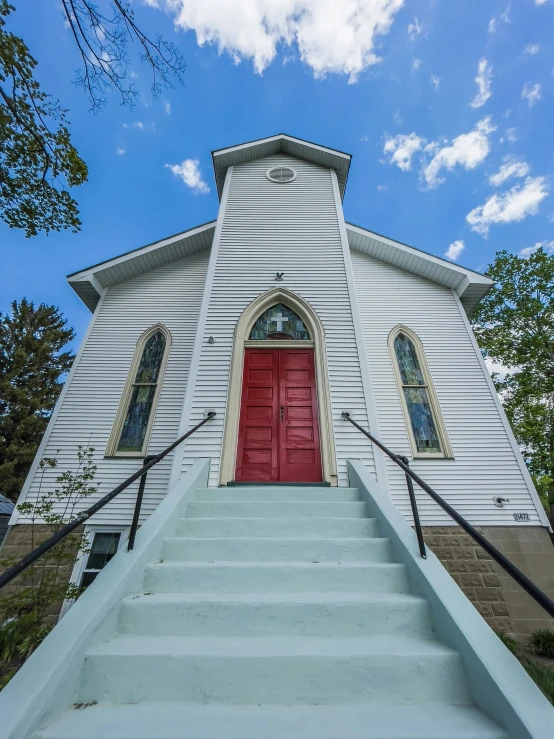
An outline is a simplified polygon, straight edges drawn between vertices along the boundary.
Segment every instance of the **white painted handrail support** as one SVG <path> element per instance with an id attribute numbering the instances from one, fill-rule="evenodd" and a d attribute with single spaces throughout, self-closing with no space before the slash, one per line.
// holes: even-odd
<path id="1" fill-rule="evenodd" d="M 31 739 L 35 732 L 66 709 L 75 701 L 84 655 L 92 644 L 108 639 L 116 633 L 119 604 L 125 596 L 142 590 L 145 566 L 160 559 L 164 537 L 171 535 L 179 515 L 184 515 L 189 492 L 207 486 L 210 463 L 210 459 L 199 459 L 188 472 L 174 486 L 138 531 L 134 549 L 130 551 L 120 550 L 106 566 L 0 694 L 0 739 Z"/>
<path id="2" fill-rule="evenodd" d="M 522 666 L 497 637 L 430 550 L 427 559 L 420 558 L 416 534 L 386 493 L 358 460 L 348 460 L 349 485 L 359 488 L 362 498 L 367 504 L 370 515 L 378 520 L 380 535 L 390 539 L 396 561 L 406 564 L 413 592 L 427 599 L 431 610 L 436 635 L 443 642 L 459 652 L 467 674 L 472 697 L 477 707 L 504 728 L 512 739 L 552 739 L 554 723 L 554 709 L 529 677 Z"/>

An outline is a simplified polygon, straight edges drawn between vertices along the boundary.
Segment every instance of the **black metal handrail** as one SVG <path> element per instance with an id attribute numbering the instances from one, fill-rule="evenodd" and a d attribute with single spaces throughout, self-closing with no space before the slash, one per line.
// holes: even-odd
<path id="1" fill-rule="evenodd" d="M 10 568 L 0 575 L 0 589 L 5 586 L 64 538 L 87 520 L 98 511 L 139 478 L 140 478 L 139 488 L 129 538 L 128 550 L 133 549 L 139 518 L 147 472 L 185 440 L 217 414 L 211 410 L 203 420 L 179 438 L 159 454 L 146 457 L 142 468 L 132 475 L 97 502 L 81 513 L 72 521 L 64 525 L 52 536 Z"/>
<path id="2" fill-rule="evenodd" d="M 408 461 L 405 457 L 395 454 L 391 451 L 370 433 L 353 420 L 349 412 L 343 412 L 342 417 L 358 429 L 377 446 L 405 472 L 409 490 L 416 532 L 422 557 L 426 556 L 422 530 L 417 509 L 417 504 L 411 481 L 413 480 L 455 521 L 523 588 L 550 616 L 554 619 L 554 601 L 542 591 L 522 572 L 468 522 L 409 467 Z"/>

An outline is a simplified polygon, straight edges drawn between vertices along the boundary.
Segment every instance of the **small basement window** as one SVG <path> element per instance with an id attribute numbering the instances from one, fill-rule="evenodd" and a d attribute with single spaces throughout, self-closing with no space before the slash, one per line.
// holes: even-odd
<path id="1" fill-rule="evenodd" d="M 87 588 L 95 579 L 99 573 L 113 557 L 117 552 L 120 544 L 122 531 L 98 532 L 98 531 L 93 534 L 92 540 L 85 564 L 80 582 L 80 588 Z"/>
<path id="2" fill-rule="evenodd" d="M 291 182 L 295 179 L 297 175 L 295 171 L 291 168 L 287 167 L 274 167 L 266 172 L 266 176 L 270 181 L 278 183 L 286 183 Z"/>

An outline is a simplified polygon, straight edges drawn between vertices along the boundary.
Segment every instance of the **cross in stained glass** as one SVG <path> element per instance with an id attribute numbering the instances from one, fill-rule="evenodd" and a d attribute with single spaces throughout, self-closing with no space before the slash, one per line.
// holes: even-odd
<path id="1" fill-rule="evenodd" d="M 287 323 L 288 319 L 285 315 L 284 317 L 280 311 L 277 315 L 273 315 L 271 316 L 271 320 L 277 324 L 277 331 L 279 332 L 283 331 L 284 325 Z"/>

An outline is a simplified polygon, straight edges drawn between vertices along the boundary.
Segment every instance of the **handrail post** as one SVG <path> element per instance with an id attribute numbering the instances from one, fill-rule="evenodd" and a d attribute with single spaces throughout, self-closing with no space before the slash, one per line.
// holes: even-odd
<path id="1" fill-rule="evenodd" d="M 127 550 L 129 551 L 133 550 L 141 509 L 142 502 L 145 486 L 148 470 L 145 470 L 140 478 L 135 506 L 128 542 Z M 154 455 L 147 455 L 143 461 L 143 466 L 149 465 L 147 464 L 157 457 Z"/>
<path id="2" fill-rule="evenodd" d="M 405 473 L 414 522 L 415 529 L 420 553 L 421 557 L 425 559 L 427 558 L 425 544 L 421 525 L 419 515 L 415 493 L 412 480 L 408 473 Z M 407 466 L 409 466 L 409 461 L 407 457 L 398 456 L 397 458 L 403 462 Z"/>

